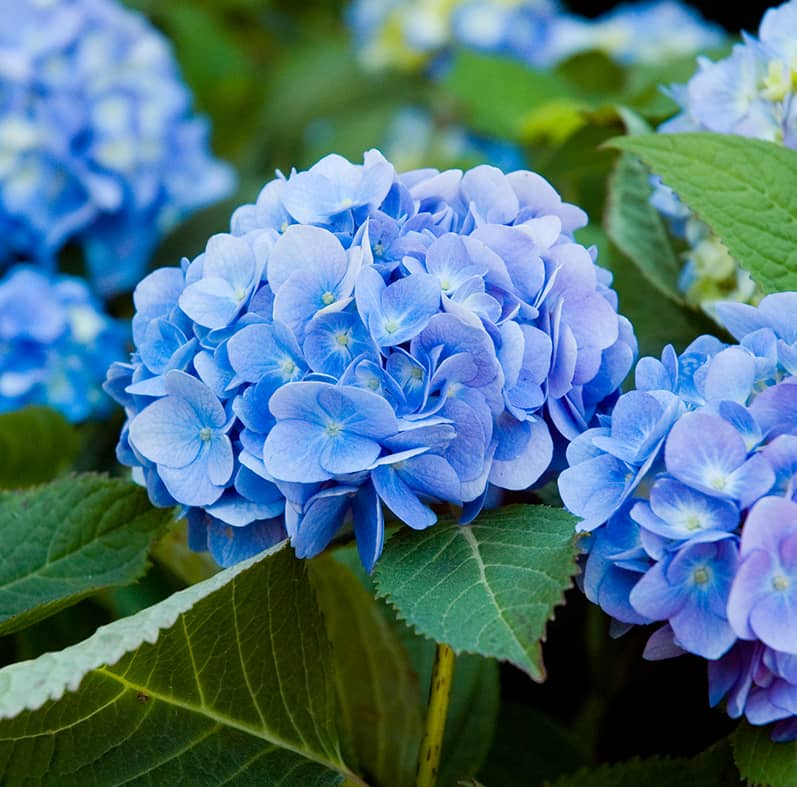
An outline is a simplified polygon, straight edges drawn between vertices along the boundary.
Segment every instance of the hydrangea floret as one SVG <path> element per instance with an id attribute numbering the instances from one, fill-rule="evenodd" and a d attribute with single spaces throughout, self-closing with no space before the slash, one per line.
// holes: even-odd
<path id="1" fill-rule="evenodd" d="M 773 738 L 783 740 L 797 738 L 797 292 L 765 296 L 758 307 L 729 301 L 716 306 L 718 317 L 739 343 L 730 346 L 709 335 L 698 338 L 680 355 L 667 346 L 660 359 L 642 358 L 636 368 L 636 388 L 621 395 L 611 413 L 599 416 L 600 425 L 584 432 L 566 449 L 570 467 L 561 474 L 558 485 L 566 508 L 583 519 L 579 528 L 587 534 L 583 592 L 615 619 L 619 631 L 636 624 L 660 624 L 650 638 L 645 655 L 653 660 L 689 652 L 708 660 L 711 704 L 725 701 L 728 713 L 759 725 L 774 722 Z"/>
<path id="2" fill-rule="evenodd" d="M 256 203 L 235 210 L 230 233 L 213 236 L 196 260 L 153 272 L 135 288 L 134 353 L 131 362 L 112 366 L 106 388 L 126 409 L 128 418 L 117 453 L 147 487 L 154 504 L 183 506 L 188 514 L 191 544 L 210 549 L 220 564 L 234 563 L 288 534 L 299 557 L 319 554 L 347 522 L 352 522 L 362 561 L 370 570 L 382 550 L 385 509 L 412 528 L 426 528 L 437 522 L 436 503 L 460 506 L 465 523 L 477 515 L 490 487 L 520 491 L 539 483 L 551 464 L 555 447 L 593 425 L 598 409 L 613 400 L 635 357 L 636 343 L 630 324 L 618 314 L 608 272 L 595 265 L 595 253 L 574 241 L 573 232 L 587 221 L 582 210 L 563 201 L 547 181 L 528 170 L 506 174 L 486 164 L 467 171 L 413 170 L 400 175 L 378 151 L 372 149 L 358 166 L 335 154 L 325 157 L 309 170 L 275 178 L 262 189 Z"/>
<path id="3" fill-rule="evenodd" d="M 670 93 L 682 110 L 676 116 L 659 127 L 661 133 L 703 131 L 762 139 L 797 150 L 797 0 L 791 0 L 776 8 L 769 9 L 763 16 L 757 37 L 745 36 L 728 57 L 715 62 L 704 57 L 698 58 L 698 70 L 687 84 L 671 86 Z M 726 299 L 756 302 L 761 296 L 750 276 L 742 270 L 718 238 L 682 204 L 670 189 L 655 179 L 656 189 L 651 201 L 668 220 L 675 235 L 685 240 L 688 246 L 679 285 L 690 301 L 703 306 L 711 314 L 714 301 Z"/>
<path id="4" fill-rule="evenodd" d="M 52 267 L 60 249 L 70 241 L 81 245 L 94 287 L 104 295 L 131 288 L 139 280 L 160 237 L 187 214 L 227 195 L 233 187 L 232 171 L 209 153 L 207 120 L 191 114 L 191 98 L 166 39 L 142 17 L 112 0 L 19 0 L 7 6 L 0 35 L 0 265 L 23 261 Z"/>
<path id="5" fill-rule="evenodd" d="M 13 411 L 29 405 L 45 405 L 60 411 L 69 421 L 78 422 L 107 413 L 113 404 L 101 389 L 109 364 L 124 358 L 127 350 L 128 330 L 124 324 L 107 316 L 82 279 L 62 275 L 51 276 L 32 266 L 17 266 L 0 279 L 0 412 Z"/>

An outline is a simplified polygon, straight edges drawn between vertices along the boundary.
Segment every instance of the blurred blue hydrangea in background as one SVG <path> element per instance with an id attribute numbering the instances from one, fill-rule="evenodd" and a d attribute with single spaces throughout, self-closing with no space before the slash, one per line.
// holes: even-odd
<path id="1" fill-rule="evenodd" d="M 110 0 L 20 0 L 5 6 L 0 35 L 0 265 L 23 261 L 52 267 L 61 247 L 76 241 L 84 251 L 89 275 L 96 290 L 105 295 L 132 288 L 142 275 L 159 238 L 187 214 L 230 194 L 234 181 L 231 169 L 210 154 L 206 119 L 192 115 L 190 93 L 183 82 L 168 42 L 141 16 Z"/>
<path id="2" fill-rule="evenodd" d="M 63 275 L 51 275 L 29 266 L 16 266 L 0 282 L 0 412 L 15 410 L 28 405 L 47 405 L 59 411 L 69 420 L 75 422 L 108 414 L 113 404 L 101 388 L 109 364 L 125 357 L 129 329 L 123 322 L 107 317 L 83 280 Z"/>
<path id="3" fill-rule="evenodd" d="M 682 108 L 680 113 L 657 129 L 663 133 L 702 131 L 745 136 L 774 142 L 797 150 L 797 0 L 791 0 L 778 7 L 768 10 L 762 18 L 757 39 L 746 35 L 727 58 L 714 62 L 704 57 L 698 58 L 698 71 L 687 84 L 671 86 L 670 93 Z M 668 187 L 658 183 L 652 202 L 669 220 L 675 234 L 685 239 L 689 246 L 679 285 L 691 302 L 702 305 L 711 313 L 714 301 L 726 298 L 743 301 L 754 301 L 761 296 L 753 282 L 704 223 L 692 215 Z"/>
<path id="4" fill-rule="evenodd" d="M 431 161 L 449 162 L 452 166 L 463 162 L 478 163 L 489 163 L 506 172 L 525 167 L 525 158 L 520 145 L 508 141 L 483 137 L 461 125 L 450 123 L 437 123 L 430 112 L 420 107 L 406 106 L 396 111 L 387 128 L 381 149 L 398 171 L 419 168 Z"/>
<path id="5" fill-rule="evenodd" d="M 437 522 L 429 503 L 462 505 L 465 522 L 478 515 L 490 486 L 520 491 L 538 484 L 552 463 L 555 447 L 594 424 L 597 411 L 613 400 L 636 355 L 636 341 L 629 322 L 617 314 L 610 274 L 594 264 L 595 253 L 574 242 L 572 232 L 586 223 L 584 211 L 563 201 L 546 180 L 528 170 L 506 174 L 486 164 L 470 170 L 417 170 L 400 174 L 374 149 L 359 166 L 332 154 L 307 171 L 269 181 L 254 204 L 241 206 L 233 215 L 230 234 L 214 235 L 196 260 L 152 273 L 136 288 L 133 330 L 136 351 L 130 363 L 112 366 L 106 388 L 126 409 L 128 420 L 118 447 L 118 459 L 133 468 L 157 505 L 180 504 L 188 510 L 192 545 L 210 548 L 218 561 L 226 565 L 250 555 L 287 532 L 299 557 L 320 553 L 350 517 L 364 566 L 370 569 L 381 552 L 384 532 L 383 504 L 410 527 L 423 529 Z"/>
<path id="6" fill-rule="evenodd" d="M 443 2 L 439 0 L 415 0 L 409 3 L 392 0 L 355 0 L 349 9 L 348 18 L 361 61 L 368 67 L 420 68 L 458 46 L 509 57 L 538 68 L 548 68 L 576 54 L 598 50 L 620 63 L 659 63 L 716 47 L 724 43 L 725 35 L 719 26 L 706 22 L 695 9 L 673 0 L 655 0 L 645 3 L 622 5 L 593 20 L 565 12 L 556 0 L 459 0 Z"/>
<path id="7" fill-rule="evenodd" d="M 718 318 L 739 343 L 729 346 L 709 335 L 698 338 L 679 356 L 668 346 L 660 360 L 646 356 L 636 366 L 636 389 L 622 394 L 610 415 L 599 415 L 600 425 L 583 433 L 566 450 L 570 467 L 561 474 L 558 485 L 566 507 L 583 520 L 579 529 L 589 532 L 583 584 L 584 593 L 624 627 L 655 622 L 663 623 L 650 638 L 645 656 L 654 660 L 690 652 L 709 660 L 711 704 L 725 700 L 731 717 L 745 716 L 753 724 L 777 723 L 772 732 L 775 739 L 797 739 L 797 319 L 797 293 L 779 293 L 764 297 L 759 307 L 728 302 L 715 305 Z"/>

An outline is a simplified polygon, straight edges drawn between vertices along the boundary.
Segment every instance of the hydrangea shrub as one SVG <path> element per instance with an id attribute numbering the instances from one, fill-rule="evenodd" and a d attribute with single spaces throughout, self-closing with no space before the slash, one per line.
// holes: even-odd
<path id="1" fill-rule="evenodd" d="M 637 624 L 660 624 L 647 643 L 646 656 L 653 659 L 691 653 L 708 660 L 711 704 L 725 703 L 728 713 L 757 725 L 775 723 L 771 733 L 777 741 L 797 738 L 797 460 L 797 292 L 765 296 L 759 307 L 729 302 L 716 305 L 717 316 L 739 343 L 727 345 L 709 334 L 696 339 L 680 356 L 668 346 L 659 360 L 646 356 L 636 366 L 636 388 L 621 395 L 611 414 L 599 416 L 600 425 L 584 432 L 566 449 L 569 466 L 559 477 L 559 488 L 566 508 L 583 519 L 579 528 L 587 534 L 583 592 L 616 620 L 619 630 Z"/>
<path id="2" fill-rule="evenodd" d="M 13 411 L 29 405 L 44 405 L 56 409 L 73 423 L 107 414 L 112 404 L 101 388 L 108 366 L 113 362 L 123 359 L 127 351 L 128 329 L 124 323 L 107 316 L 82 279 L 63 275 L 50 276 L 31 266 L 17 266 L 0 279 L 0 412 Z"/>
<path id="3" fill-rule="evenodd" d="M 728 57 L 715 62 L 704 57 L 698 58 L 698 70 L 687 84 L 671 86 L 670 93 L 680 106 L 680 113 L 658 127 L 661 133 L 701 131 L 745 136 L 770 141 L 797 150 L 797 113 L 795 100 L 797 41 L 797 1 L 790 0 L 776 8 L 769 9 L 762 18 L 757 37 L 745 36 Z M 668 187 L 658 183 L 652 202 L 668 219 L 673 232 L 689 244 L 679 283 L 688 300 L 713 312 L 713 302 L 724 298 L 754 302 L 762 296 L 753 281 L 707 226 L 688 209 Z"/>
<path id="4" fill-rule="evenodd" d="M 572 233 L 587 220 L 580 208 L 564 202 L 546 180 L 528 170 L 506 174 L 486 164 L 467 171 L 416 170 L 399 175 L 380 153 L 372 149 L 359 166 L 332 154 L 307 171 L 269 181 L 255 202 L 234 212 L 230 233 L 213 236 L 196 260 L 153 272 L 136 287 L 132 362 L 111 368 L 106 388 L 126 409 L 128 419 L 117 452 L 122 463 L 134 467 L 156 505 L 182 505 L 188 512 L 192 545 L 209 548 L 222 564 L 235 562 L 288 533 L 299 557 L 315 556 L 351 519 L 363 564 L 370 570 L 382 550 L 385 508 L 413 529 L 435 524 L 434 502 L 461 506 L 465 523 L 478 515 L 490 487 L 519 491 L 538 484 L 552 463 L 555 447 L 593 425 L 598 409 L 612 401 L 635 356 L 636 344 L 630 324 L 618 314 L 608 272 L 595 265 L 595 252 L 575 242 Z"/>
<path id="5" fill-rule="evenodd" d="M 22 260 L 51 267 L 62 246 L 73 241 L 82 247 L 93 286 L 105 295 L 132 288 L 144 272 L 153 249 L 163 234 L 189 213 L 229 194 L 234 181 L 229 167 L 214 158 L 208 147 L 208 121 L 192 114 L 190 93 L 182 80 L 168 42 L 144 18 L 112 0 L 20 0 L 8 6 L 0 34 L 0 265 Z"/>

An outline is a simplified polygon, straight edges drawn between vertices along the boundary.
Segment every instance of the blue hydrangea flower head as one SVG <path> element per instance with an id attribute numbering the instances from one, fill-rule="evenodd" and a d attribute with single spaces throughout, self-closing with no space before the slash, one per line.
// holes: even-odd
<path id="1" fill-rule="evenodd" d="M 369 570 L 381 552 L 386 514 L 420 530 L 436 523 L 440 505 L 461 507 L 463 522 L 478 515 L 490 487 L 522 491 L 542 481 L 561 445 L 595 424 L 633 363 L 637 345 L 629 322 L 617 314 L 609 273 L 595 265 L 595 253 L 574 242 L 573 232 L 587 221 L 582 210 L 564 202 L 544 178 L 523 169 L 507 174 L 486 164 L 469 170 L 415 170 L 399 174 L 377 150 L 370 150 L 359 165 L 332 154 L 305 171 L 266 183 L 255 202 L 236 209 L 229 233 L 213 236 L 197 259 L 151 273 L 136 287 L 132 360 L 111 367 L 106 388 L 126 409 L 128 420 L 118 445 L 119 460 L 132 467 L 157 505 L 181 505 L 187 512 L 193 546 L 210 549 L 222 565 L 238 561 L 287 534 L 300 557 L 314 556 L 351 523 L 364 564 Z"/>
<path id="2" fill-rule="evenodd" d="M 0 265 L 22 260 L 50 266 L 65 243 L 76 241 L 83 249 L 90 278 L 102 295 L 130 289 L 140 277 L 159 238 L 186 214 L 226 196 L 233 187 L 232 171 L 209 153 L 207 120 L 191 114 L 191 100 L 167 41 L 140 16 L 112 0 L 20 0 L 6 8 L 0 38 Z"/>
<path id="3" fill-rule="evenodd" d="M 646 650 L 647 658 L 662 658 L 689 652 L 708 660 L 712 705 L 724 701 L 731 717 L 745 716 L 753 725 L 774 723 L 774 739 L 797 738 L 797 414 L 797 292 L 765 296 L 758 307 L 730 301 L 716 305 L 717 316 L 739 343 L 728 346 L 711 336 L 700 337 L 679 356 L 668 346 L 660 359 L 642 358 L 636 366 L 636 388 L 621 395 L 611 412 L 599 415 L 599 424 L 578 436 L 567 448 L 568 468 L 559 477 L 559 489 L 566 507 L 582 519 L 578 529 L 586 532 L 583 591 L 622 626 L 658 623 Z"/>
<path id="4" fill-rule="evenodd" d="M 31 405 L 46 405 L 59 411 L 69 420 L 75 422 L 103 415 L 113 404 L 101 388 L 109 364 L 125 357 L 129 333 L 122 323 L 107 316 L 82 279 L 65 276 L 51 276 L 31 266 L 17 266 L 0 279 L 0 413 Z"/>
<path id="5" fill-rule="evenodd" d="M 682 110 L 658 128 L 663 133 L 698 131 L 738 135 L 770 141 L 797 150 L 797 64 L 797 0 L 790 0 L 777 7 L 767 10 L 762 19 L 757 38 L 746 34 L 726 58 L 716 61 L 700 56 L 696 73 L 687 84 L 672 86 L 669 91 Z M 703 306 L 712 315 L 714 301 L 729 299 L 756 303 L 762 294 L 715 235 L 681 203 L 673 192 L 657 180 L 652 202 L 668 220 L 675 235 L 686 240 L 689 247 L 680 279 L 680 287 L 690 301 Z"/>

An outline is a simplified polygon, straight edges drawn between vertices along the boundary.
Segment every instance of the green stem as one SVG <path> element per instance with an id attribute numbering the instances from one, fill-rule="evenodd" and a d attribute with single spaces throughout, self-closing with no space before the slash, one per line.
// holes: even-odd
<path id="1" fill-rule="evenodd" d="M 437 643 L 431 682 L 424 736 L 420 747 L 416 787 L 435 787 L 436 783 L 454 671 L 455 659 L 454 651 L 447 644 Z"/>

